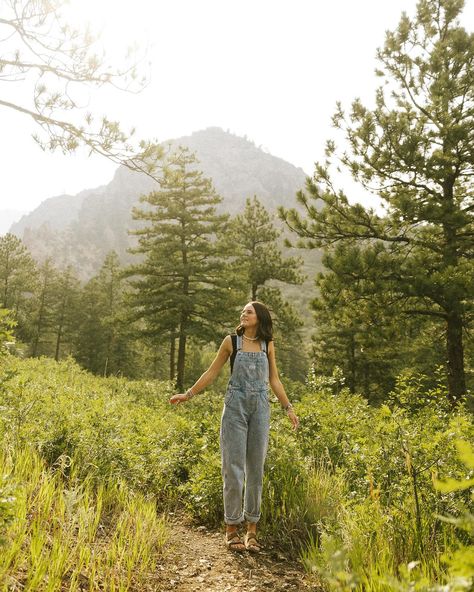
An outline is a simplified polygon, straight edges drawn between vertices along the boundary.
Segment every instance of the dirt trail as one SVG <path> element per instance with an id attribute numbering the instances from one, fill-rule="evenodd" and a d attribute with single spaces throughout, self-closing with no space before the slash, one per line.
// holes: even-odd
<path id="1" fill-rule="evenodd" d="M 285 556 L 268 545 L 258 554 L 252 554 L 248 552 L 238 553 L 228 551 L 225 546 L 223 533 L 209 531 L 204 527 L 195 527 L 187 524 L 181 519 L 168 522 L 170 538 L 166 546 L 165 555 L 156 575 L 158 586 L 156 590 L 174 592 L 198 592 L 202 591 L 213 592 L 291 592 L 298 591 L 317 592 L 318 588 L 311 586 L 308 582 L 301 565 Z"/>

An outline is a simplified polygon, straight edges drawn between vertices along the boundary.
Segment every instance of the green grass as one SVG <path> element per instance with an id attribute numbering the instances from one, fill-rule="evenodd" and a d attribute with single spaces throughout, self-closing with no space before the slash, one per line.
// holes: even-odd
<path id="1" fill-rule="evenodd" d="M 110 479 L 97 485 L 94 473 L 78 477 L 74 459 L 68 459 L 69 474 L 66 478 L 61 470 L 61 461 L 54 468 L 48 468 L 38 454 L 27 447 L 15 451 L 0 451 L 0 472 L 14 493 L 12 503 L 15 517 L 4 530 L 5 541 L 0 554 L 0 582 L 3 590 L 21 589 L 33 591 L 78 590 L 121 590 L 136 589 L 148 578 L 155 568 L 166 540 L 165 520 L 157 515 L 154 501 L 132 491 L 122 481 Z"/>
<path id="2" fill-rule="evenodd" d="M 0 565 L 3 581 L 16 577 L 27 590 L 46 583 L 64 581 L 71 587 L 107 585 L 116 590 L 136 587 L 152 568 L 166 537 L 166 529 L 159 515 L 171 510 L 184 509 L 200 524 L 222 529 L 222 485 L 220 472 L 219 429 L 223 393 L 208 392 L 177 408 L 167 402 L 172 391 L 168 383 L 95 377 L 83 371 L 70 359 L 59 364 L 46 358 L 23 361 L 7 357 L 0 368 L 0 436 L 3 440 L 2 473 L 12 477 L 0 483 L 0 532 L 8 541 Z M 413 580 L 421 591 L 448 581 L 448 568 L 442 557 L 470 544 L 469 534 L 460 530 L 455 523 L 442 521 L 439 515 L 459 516 L 473 504 L 467 491 L 439 492 L 433 485 L 435 477 L 466 478 L 466 469 L 457 454 L 456 439 L 474 440 L 473 416 L 461 408 L 454 412 L 444 405 L 444 392 L 428 392 L 430 404 L 401 408 L 393 404 L 371 408 L 362 397 L 343 391 L 333 395 L 330 388 L 309 383 L 294 398 L 302 428 L 295 434 L 277 404 L 272 406 L 271 433 L 263 490 L 261 533 L 270 542 L 301 558 L 315 581 L 329 590 L 409 590 Z M 400 384 L 397 399 L 423 400 L 415 384 Z M 16 496 L 13 522 L 10 498 Z"/>

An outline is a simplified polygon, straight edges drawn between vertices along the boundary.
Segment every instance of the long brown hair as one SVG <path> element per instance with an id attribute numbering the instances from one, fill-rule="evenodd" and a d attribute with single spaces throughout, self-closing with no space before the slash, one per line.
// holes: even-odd
<path id="1" fill-rule="evenodd" d="M 259 339 L 268 342 L 273 340 L 273 324 L 270 312 L 266 305 L 258 301 L 251 301 L 250 303 L 254 308 L 256 313 L 258 322 L 256 336 Z M 242 335 L 244 332 L 244 328 L 240 323 L 236 328 L 237 335 Z"/>

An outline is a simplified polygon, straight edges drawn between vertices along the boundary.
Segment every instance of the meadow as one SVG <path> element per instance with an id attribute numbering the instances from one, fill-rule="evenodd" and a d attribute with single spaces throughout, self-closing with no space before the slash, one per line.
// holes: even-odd
<path id="1" fill-rule="evenodd" d="M 0 452 L 0 525 L 2 540 L 0 579 L 4 590 L 16 589 L 14 583 L 25 590 L 96 589 L 100 585 L 111 590 L 137 589 L 166 545 L 168 512 L 187 512 L 197 523 L 218 529 L 223 528 L 219 444 L 219 426 L 223 393 L 208 391 L 176 409 L 167 402 L 172 391 L 170 383 L 93 376 L 70 359 L 58 363 L 48 358 L 21 360 L 8 355 L 1 360 Z M 469 590 L 473 583 L 472 508 L 469 486 L 474 466 L 468 443 L 474 441 L 472 414 L 464 408 L 451 409 L 442 387 L 426 390 L 422 378 L 408 374 L 401 376 L 385 405 L 371 407 L 362 396 L 350 394 L 337 380 L 310 376 L 305 384 L 291 383 L 287 386 L 302 424 L 295 434 L 276 402 L 272 406 L 271 440 L 266 465 L 261 532 L 266 541 L 302 559 L 314 584 L 328 590 Z"/>

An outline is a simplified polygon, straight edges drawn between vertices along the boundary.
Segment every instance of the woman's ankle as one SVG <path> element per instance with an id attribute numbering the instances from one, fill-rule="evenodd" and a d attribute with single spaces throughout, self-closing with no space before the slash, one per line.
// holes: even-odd
<path id="1" fill-rule="evenodd" d="M 256 533 L 257 529 L 257 523 L 247 522 L 247 532 L 249 532 Z"/>
<path id="2" fill-rule="evenodd" d="M 231 525 L 227 524 L 226 527 L 226 532 L 228 532 L 228 533 L 237 531 L 237 525 Z"/>

